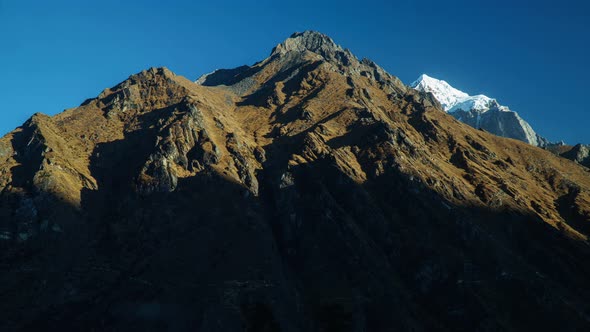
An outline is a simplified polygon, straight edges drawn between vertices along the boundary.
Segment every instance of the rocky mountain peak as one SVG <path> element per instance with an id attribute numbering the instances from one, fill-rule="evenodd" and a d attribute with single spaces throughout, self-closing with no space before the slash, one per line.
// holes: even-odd
<path id="1" fill-rule="evenodd" d="M 337 45 L 330 37 L 321 33 L 314 31 L 307 31 L 303 32 L 297 32 L 293 34 L 283 42 L 276 46 L 270 55 L 279 54 L 284 54 L 291 51 L 300 52 L 308 51 L 319 54 L 323 56 L 333 53 L 339 52 L 343 52 L 344 50 L 341 46 Z"/>
<path id="2" fill-rule="evenodd" d="M 348 50 L 335 43 L 331 38 L 324 34 L 314 31 L 306 31 L 295 33 L 274 48 L 269 57 L 251 66 L 246 65 L 231 69 L 220 69 L 202 76 L 194 82 L 200 85 L 207 86 L 222 86 L 241 96 L 250 94 L 258 98 L 264 97 L 265 101 L 282 99 L 281 94 L 289 94 L 289 89 L 298 85 L 302 79 L 316 81 L 319 76 L 305 77 L 310 72 L 320 70 L 320 67 L 325 67 L 328 71 L 348 78 L 347 84 L 353 88 L 357 87 L 356 80 L 367 78 L 375 84 L 380 86 L 390 94 L 398 96 L 406 92 L 407 88 L 398 78 L 391 75 L 372 61 L 367 59 L 360 60 Z M 284 86 L 276 96 L 276 85 L 277 81 L 291 82 Z"/>
<path id="3" fill-rule="evenodd" d="M 271 53 L 271 58 L 275 56 L 284 56 L 295 55 L 299 57 L 303 55 L 307 52 L 311 52 L 320 56 L 325 60 L 336 65 L 343 66 L 357 66 L 359 63 L 358 59 L 347 49 L 343 48 L 326 35 L 315 31 L 306 31 L 304 32 L 297 32 L 293 34 L 283 42 L 276 46 Z"/>

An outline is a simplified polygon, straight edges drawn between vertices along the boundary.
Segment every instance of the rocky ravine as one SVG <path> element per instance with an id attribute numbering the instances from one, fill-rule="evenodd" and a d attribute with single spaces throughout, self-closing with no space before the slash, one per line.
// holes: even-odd
<path id="1" fill-rule="evenodd" d="M 590 214 L 590 172 L 575 163 L 519 141 L 498 137 L 461 123 L 445 113 L 432 96 L 411 89 L 369 60 L 359 60 L 321 33 L 297 33 L 275 48 L 270 57 L 252 66 L 219 71 L 201 78 L 198 85 L 163 68 L 143 71 L 76 108 L 52 117 L 39 114 L 0 140 L 0 241 L 1 247 L 0 330 L 189 331 L 446 331 L 587 330 L 590 326 L 590 252 L 588 246 Z"/>

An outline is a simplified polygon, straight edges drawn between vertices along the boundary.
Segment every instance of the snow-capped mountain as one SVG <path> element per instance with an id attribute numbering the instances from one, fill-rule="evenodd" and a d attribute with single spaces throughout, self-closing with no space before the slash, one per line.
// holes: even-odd
<path id="1" fill-rule="evenodd" d="M 425 92 L 431 92 L 443 107 L 444 110 L 448 112 L 453 106 L 459 103 L 459 101 L 464 100 L 470 96 L 468 94 L 454 88 L 445 81 L 436 79 L 424 74 L 422 74 L 416 81 L 411 84 L 411 87 L 417 90 Z"/>
<path id="2" fill-rule="evenodd" d="M 436 79 L 424 74 L 411 84 L 411 87 L 420 91 L 432 93 L 437 100 L 446 112 L 452 115 L 459 120 L 476 128 L 480 128 L 497 135 L 517 139 L 536 146 L 544 146 L 548 141 L 537 134 L 530 125 L 515 112 L 506 107 L 501 105 L 494 99 L 484 95 L 478 95 L 472 96 L 453 87 L 445 81 Z"/>

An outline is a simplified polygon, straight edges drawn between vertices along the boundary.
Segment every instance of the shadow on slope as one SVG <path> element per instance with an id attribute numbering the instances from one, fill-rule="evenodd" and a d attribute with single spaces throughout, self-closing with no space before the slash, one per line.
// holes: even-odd
<path id="1" fill-rule="evenodd" d="M 555 329 L 576 330 L 589 324 L 588 315 L 590 308 L 584 299 L 590 296 L 590 291 L 584 281 L 590 274 L 587 264 L 579 264 L 590 260 L 590 252 L 587 243 L 572 242 L 537 216 L 506 209 L 488 209 L 466 206 L 455 206 L 430 189 L 400 172 L 392 165 L 386 167 L 386 172 L 361 184 L 354 182 L 349 175 L 343 172 L 331 154 L 316 161 L 296 166 L 287 166 L 293 152 L 302 151 L 313 127 L 299 135 L 279 137 L 268 147 L 261 198 L 273 215 L 270 221 L 282 255 L 299 281 L 302 293 L 316 325 L 325 330 L 352 331 L 361 326 L 372 331 L 399 329 L 471 331 L 475 330 L 532 329 L 548 331 Z M 376 131 L 385 129 L 376 123 L 362 130 L 352 124 L 351 133 L 327 143 L 334 148 L 383 140 Z M 365 174 L 376 174 L 369 161 L 360 160 Z"/>
<path id="2" fill-rule="evenodd" d="M 174 192 L 139 195 L 133 191 L 133 178 L 149 154 L 157 134 L 146 127 L 141 132 L 131 133 L 123 140 L 99 145 L 92 161 L 92 172 L 98 182 L 98 191 L 83 193 L 83 211 L 89 226 L 83 247 L 68 246 L 75 254 L 62 251 L 45 258 L 47 266 L 67 260 L 69 268 L 54 270 L 54 282 L 44 287 L 40 273 L 16 282 L 17 271 L 8 276 L 16 287 L 5 307 L 18 318 L 4 326 L 25 329 L 104 330 L 141 329 L 149 331 L 353 331 L 424 330 L 483 331 L 532 329 L 572 331 L 588 329 L 588 291 L 589 257 L 587 245 L 574 243 L 536 217 L 513 211 L 454 206 L 423 185 L 416 183 L 393 167 L 359 185 L 338 166 L 331 154 L 309 163 L 287 168 L 290 151 L 301 151 L 309 132 L 293 137 L 281 136 L 268 148 L 264 173 L 259 174 L 261 197 L 253 197 L 245 187 L 210 169 L 180 181 Z M 56 297 L 18 297 L 15 289 L 24 289 L 36 284 L 46 294 L 61 294 Z M 14 255 L 13 269 L 27 269 L 28 261 Z M 374 174 L 373 165 L 360 161 L 365 173 Z M 349 145 L 348 138 L 332 142 L 338 146 Z M 31 252 L 31 260 L 44 254 Z M 353 141 L 364 140 L 362 132 Z"/>
<path id="3" fill-rule="evenodd" d="M 35 127 L 29 120 L 14 136 L 12 143 L 15 152 L 14 156 L 19 165 L 11 169 L 12 181 L 10 187 L 0 193 L 0 268 L 2 272 L 0 276 L 0 308 L 3 318 L 0 329 L 6 331 L 21 330 L 30 320 L 43 315 L 49 305 L 58 306 L 66 303 L 68 298 L 78 296 L 72 287 L 71 280 L 77 278 L 79 263 L 88 257 L 88 244 L 93 240 L 87 224 L 78 208 L 67 203 L 62 197 L 35 187 L 34 179 L 42 164 L 47 147 Z"/>

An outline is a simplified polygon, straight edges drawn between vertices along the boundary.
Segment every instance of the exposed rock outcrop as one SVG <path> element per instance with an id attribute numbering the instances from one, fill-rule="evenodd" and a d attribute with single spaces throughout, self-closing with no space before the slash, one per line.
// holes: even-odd
<path id="1" fill-rule="evenodd" d="M 590 147 L 587 145 L 577 144 L 570 150 L 561 155 L 566 158 L 574 161 L 580 164 L 590 168 Z"/>

